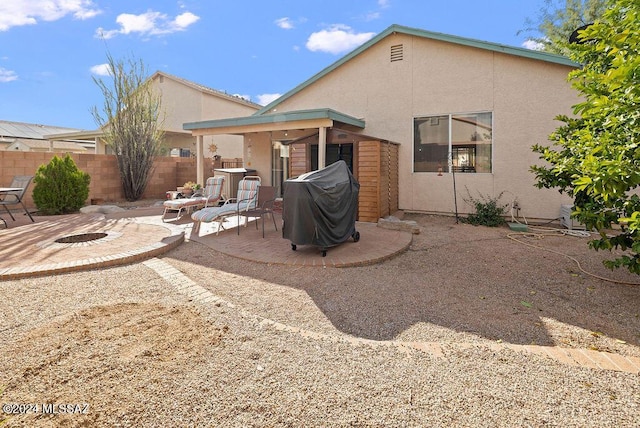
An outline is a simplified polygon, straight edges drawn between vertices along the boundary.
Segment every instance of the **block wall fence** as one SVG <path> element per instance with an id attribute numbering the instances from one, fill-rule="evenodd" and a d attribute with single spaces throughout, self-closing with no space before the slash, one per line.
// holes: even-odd
<path id="1" fill-rule="evenodd" d="M 125 201 L 115 155 L 89 154 L 78 154 L 70 153 L 78 168 L 91 176 L 89 197 L 85 204 L 90 204 L 91 199 L 102 199 L 105 203 L 112 202 L 120 202 Z M 189 158 L 165 157 L 157 157 L 154 163 L 154 169 L 142 199 L 164 199 L 167 190 L 173 190 L 187 181 L 196 181 L 196 160 Z M 0 151 L 0 188 L 9 186 L 14 175 L 34 175 L 40 166 L 49 162 L 55 154 L 62 158 L 65 154 L 49 152 L 16 152 Z M 33 182 L 26 193 L 25 202 L 29 209 L 36 208 L 32 198 Z"/>

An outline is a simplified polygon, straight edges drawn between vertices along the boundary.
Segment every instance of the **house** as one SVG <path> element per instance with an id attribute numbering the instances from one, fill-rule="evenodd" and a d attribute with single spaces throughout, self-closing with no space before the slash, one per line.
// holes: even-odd
<path id="1" fill-rule="evenodd" d="M 46 125 L 17 122 L 0 120 L 0 150 L 17 151 L 83 153 L 92 147 L 93 142 L 73 139 L 50 140 L 46 136 L 53 133 L 63 133 L 76 132 L 80 131 L 77 129 Z"/>
<path id="2" fill-rule="evenodd" d="M 559 217 L 562 204 L 571 204 L 570 199 L 554 190 L 535 188 L 535 178 L 528 168 L 541 161 L 530 149 L 533 144 L 544 143 L 559 124 L 553 119 L 560 114 L 570 114 L 579 97 L 567 81 L 567 74 L 578 66 L 563 56 L 394 25 L 250 116 L 185 122 L 183 127 L 197 137 L 201 152 L 206 138 L 223 134 L 243 136 L 245 165 L 255 168 L 266 184 L 281 186 L 284 180 L 340 159 L 347 160 L 356 178 L 372 191 L 360 196 L 360 205 L 372 205 L 369 212 L 359 212 L 360 219 L 371 221 L 392 212 L 395 207 L 408 211 L 435 213 L 473 212 L 474 207 L 464 199 L 501 196 L 504 204 L 517 201 L 521 214 L 532 219 L 554 219 Z"/>
<path id="3" fill-rule="evenodd" d="M 220 118 L 250 115 L 259 110 L 261 106 L 243 98 L 210 88 L 164 72 L 157 71 L 149 78 L 161 96 L 162 109 L 164 114 L 163 124 L 165 153 L 186 157 L 193 155 L 195 151 L 196 139 L 187 131 L 183 130 L 183 123 L 189 121 L 213 118 Z M 241 158 L 243 142 L 241 137 L 230 135 L 208 136 L 203 142 L 204 146 L 203 156 L 210 158 L 216 154 L 226 158 Z M 91 139 L 95 141 L 96 153 L 106 153 L 107 149 L 101 139 L 103 134 L 101 130 L 61 133 L 47 136 L 55 140 L 60 139 L 76 138 Z M 201 173 L 205 174 L 203 165 Z"/>

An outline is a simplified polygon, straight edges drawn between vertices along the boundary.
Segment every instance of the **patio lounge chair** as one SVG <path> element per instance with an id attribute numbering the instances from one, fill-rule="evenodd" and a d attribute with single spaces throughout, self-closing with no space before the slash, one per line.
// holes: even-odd
<path id="1" fill-rule="evenodd" d="M 189 210 L 198 207 L 208 207 L 217 204 L 220 199 L 224 180 L 223 176 L 208 177 L 202 194 L 200 195 L 196 194 L 189 198 L 176 199 L 172 200 L 168 200 L 163 203 L 164 209 L 162 216 L 162 220 L 165 221 L 167 212 L 173 211 L 177 211 L 175 220 L 179 219 L 183 210 Z"/>
<path id="2" fill-rule="evenodd" d="M 273 210 L 276 194 L 276 188 L 272 186 L 260 186 L 258 190 L 258 195 L 256 208 L 243 211 L 239 214 L 246 218 L 245 227 L 247 226 L 249 218 L 260 218 L 262 221 L 262 236 L 265 237 L 264 226 L 266 216 L 270 215 L 273 221 L 276 232 L 277 228 Z M 258 222 L 255 220 L 256 230 L 258 229 Z M 238 235 L 240 230 L 240 224 L 238 221 Z"/>
<path id="3" fill-rule="evenodd" d="M 13 190 L 0 193 L 0 204 L 4 207 L 5 210 L 15 222 L 15 218 L 7 206 L 21 205 L 26 215 L 28 215 L 32 222 L 34 222 L 34 220 L 27 209 L 23 199 L 26 192 L 34 176 L 14 176 L 14 177 L 9 188 L 22 189 L 20 190 Z"/>
<path id="4" fill-rule="evenodd" d="M 194 222 L 194 231 L 198 231 L 200 227 L 200 222 L 218 222 L 217 234 L 224 228 L 223 224 L 226 218 L 232 215 L 239 217 L 241 212 L 256 208 L 258 190 L 261 181 L 259 176 L 246 176 L 239 182 L 238 186 L 237 197 L 227 199 L 224 204 L 218 207 L 207 207 L 193 213 L 191 217 Z"/>

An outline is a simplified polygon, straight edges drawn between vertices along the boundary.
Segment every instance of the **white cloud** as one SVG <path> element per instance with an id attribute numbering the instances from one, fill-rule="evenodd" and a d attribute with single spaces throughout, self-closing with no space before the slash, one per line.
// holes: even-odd
<path id="1" fill-rule="evenodd" d="M 100 37 L 105 39 L 109 39 L 121 34 L 128 34 L 137 33 L 143 36 L 154 36 L 173 33 L 184 30 L 201 18 L 190 12 L 185 12 L 172 19 L 165 14 L 149 10 L 145 13 L 139 15 L 127 14 L 120 14 L 116 19 L 116 23 L 120 25 L 120 29 L 106 30 L 100 27 L 96 31 L 96 37 Z"/>
<path id="2" fill-rule="evenodd" d="M 386 8 L 390 6 L 390 0 L 378 0 L 378 5 L 382 8 Z"/>
<path id="3" fill-rule="evenodd" d="M 121 27 L 121 33 L 125 34 L 129 34 L 133 32 L 146 33 L 154 31 L 156 27 L 156 21 L 161 18 L 164 18 L 162 13 L 150 11 L 140 15 L 126 14 L 122 14 L 117 17 L 116 21 Z"/>
<path id="4" fill-rule="evenodd" d="M 262 94 L 257 96 L 258 101 L 256 102 L 259 104 L 264 106 L 272 102 L 281 96 L 282 94 L 275 93 L 273 94 Z"/>
<path id="5" fill-rule="evenodd" d="M 18 75 L 13 71 L 12 70 L 8 70 L 2 67 L 0 67 L 0 83 L 4 83 L 16 80 L 18 79 Z"/>
<path id="6" fill-rule="evenodd" d="M 288 17 L 285 17 L 275 20 L 275 24 L 279 27 L 286 30 L 295 28 L 294 27 L 294 25 L 292 21 Z"/>
<path id="7" fill-rule="evenodd" d="M 339 54 L 351 50 L 367 41 L 376 34 L 372 32 L 362 33 L 355 33 L 349 26 L 337 24 L 328 29 L 313 33 L 309 37 L 307 41 L 306 46 L 309 50 L 314 51 L 328 52 L 334 54 Z"/>
<path id="8" fill-rule="evenodd" d="M 185 29 L 192 24 L 198 21 L 200 17 L 190 12 L 186 12 L 179 15 L 174 19 L 173 24 L 174 28 L 181 30 Z"/>
<path id="9" fill-rule="evenodd" d="M 55 21 L 72 14 L 73 18 L 82 20 L 91 18 L 103 12 L 94 5 L 92 0 L 32 0 L 28 1 L 20 0 L 2 0 L 0 3 L 0 31 L 6 31 L 15 26 L 34 25 L 41 21 Z"/>
<path id="10" fill-rule="evenodd" d="M 372 21 L 380 18 L 381 15 L 380 12 L 371 12 L 367 14 L 366 14 L 364 18 L 365 21 Z"/>
<path id="11" fill-rule="evenodd" d="M 109 64 L 108 63 L 105 63 L 97 65 L 91 67 L 90 69 L 91 73 L 96 75 L 103 76 L 110 76 L 111 74 L 111 69 Z"/>
<path id="12" fill-rule="evenodd" d="M 526 41 L 522 43 L 522 47 L 527 48 L 525 49 L 535 50 L 539 51 L 544 49 L 544 44 L 533 40 L 526 40 Z"/>

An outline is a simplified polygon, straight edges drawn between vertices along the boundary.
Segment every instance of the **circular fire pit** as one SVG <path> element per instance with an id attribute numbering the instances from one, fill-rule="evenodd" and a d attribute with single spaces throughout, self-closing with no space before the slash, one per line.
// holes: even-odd
<path id="1" fill-rule="evenodd" d="M 103 244 L 118 238 L 122 236 L 122 232 L 108 231 L 106 232 L 93 232 L 77 233 L 64 236 L 54 239 L 43 241 L 36 244 L 39 248 L 46 249 L 59 249 L 90 246 Z"/>
<path id="2" fill-rule="evenodd" d="M 70 244 L 75 243 L 80 243 L 98 240 L 106 237 L 108 233 L 87 233 L 67 236 L 59 238 L 54 241 L 56 243 Z"/>

